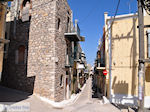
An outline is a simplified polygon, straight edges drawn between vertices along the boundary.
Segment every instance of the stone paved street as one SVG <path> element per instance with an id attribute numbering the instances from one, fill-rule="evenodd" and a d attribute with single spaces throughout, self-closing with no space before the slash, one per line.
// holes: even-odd
<path id="1" fill-rule="evenodd" d="M 29 94 L 14 90 L 2 87 L 0 87 L 1 93 L 0 92 L 0 97 L 1 101 L 14 102 L 20 103 L 23 102 L 29 102 L 31 106 L 31 112 L 120 112 L 117 108 L 110 104 L 102 104 L 100 103 L 100 99 L 96 98 L 92 98 L 92 94 L 93 92 L 91 88 L 92 88 L 92 79 L 90 78 L 87 82 L 87 83 L 81 94 L 74 104 L 68 106 L 64 108 L 58 109 L 57 109 L 53 107 L 49 104 L 42 101 L 40 99 L 33 95 L 29 95 Z"/>
<path id="2" fill-rule="evenodd" d="M 81 96 L 79 98 L 76 102 L 76 103 L 72 105 L 65 108 L 64 111 L 65 112 L 121 112 L 118 109 L 110 104 L 102 104 L 100 103 L 100 99 L 96 98 L 92 98 L 93 93 L 92 88 L 92 79 L 90 78 L 87 82 L 87 84 L 83 91 L 82 92 Z"/>

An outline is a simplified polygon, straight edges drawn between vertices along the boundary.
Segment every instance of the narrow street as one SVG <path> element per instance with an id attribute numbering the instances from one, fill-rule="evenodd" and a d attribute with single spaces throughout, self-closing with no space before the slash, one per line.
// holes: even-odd
<path id="1" fill-rule="evenodd" d="M 69 106 L 64 109 L 63 108 L 63 112 L 120 112 L 117 108 L 110 104 L 102 104 L 100 99 L 95 97 L 94 92 L 92 89 L 92 80 L 90 77 L 87 82 L 87 84 L 83 91 L 82 91 L 81 95 L 77 101 L 73 105 Z"/>
<path id="2" fill-rule="evenodd" d="M 29 95 L 29 94 L 14 90 L 2 87 L 0 87 L 1 92 L 0 95 L 1 102 L 4 101 L 9 101 L 16 103 L 20 103 L 29 102 L 30 106 L 30 108 L 31 112 L 65 112 L 120 112 L 117 108 L 110 104 L 104 104 L 100 103 L 101 100 L 97 98 L 93 98 L 95 97 L 93 90 L 92 92 L 92 80 L 90 77 L 87 81 L 86 85 L 81 94 L 74 104 L 66 106 L 67 107 L 58 109 L 53 107 L 49 104 L 42 101 L 40 99 L 33 95 Z"/>
<path id="3" fill-rule="evenodd" d="M 0 112 L 121 112 L 150 112 L 150 0 L 110 0 L 109 2 L 105 0 L 24 0 L 0 0 Z"/>

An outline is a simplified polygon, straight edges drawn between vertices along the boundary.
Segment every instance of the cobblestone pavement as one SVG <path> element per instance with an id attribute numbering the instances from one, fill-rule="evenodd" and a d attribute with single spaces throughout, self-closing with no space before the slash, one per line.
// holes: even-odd
<path id="1" fill-rule="evenodd" d="M 4 101 L 9 102 L 21 103 L 22 102 L 29 102 L 30 104 L 30 108 L 31 112 L 121 112 L 117 108 L 110 104 L 102 104 L 100 103 L 100 99 L 96 98 L 92 98 L 93 91 L 92 90 L 92 80 L 93 79 L 89 78 L 86 85 L 81 94 L 75 103 L 71 105 L 67 106 L 64 108 L 62 108 L 58 109 L 53 107 L 49 104 L 42 101 L 40 99 L 33 95 L 29 95 L 29 94 L 14 90 L 6 88 L 0 86 L 0 102 Z"/>

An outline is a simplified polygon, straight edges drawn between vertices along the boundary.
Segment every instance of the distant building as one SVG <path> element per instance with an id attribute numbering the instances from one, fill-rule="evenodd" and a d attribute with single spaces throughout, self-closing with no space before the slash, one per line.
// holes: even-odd
<path id="1" fill-rule="evenodd" d="M 93 75 L 94 81 L 94 85 L 96 89 L 97 94 L 99 97 L 103 97 L 101 96 L 106 95 L 106 77 L 103 73 L 104 70 L 106 70 L 105 63 L 105 28 L 103 28 L 103 36 L 100 38 L 98 48 L 95 62 L 94 71 L 94 77 Z"/>

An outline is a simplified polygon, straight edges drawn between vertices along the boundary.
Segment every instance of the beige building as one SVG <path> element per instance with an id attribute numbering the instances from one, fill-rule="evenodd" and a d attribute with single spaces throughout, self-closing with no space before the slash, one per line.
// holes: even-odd
<path id="1" fill-rule="evenodd" d="M 137 14 L 133 14 L 121 15 L 116 16 L 116 17 L 111 29 L 110 27 L 113 20 L 113 17 L 108 16 L 107 12 L 106 14 L 105 12 L 105 30 L 106 34 L 105 39 L 105 58 L 106 68 L 109 73 L 106 79 L 107 83 L 107 94 L 111 101 L 115 103 L 118 103 L 130 105 L 137 105 L 138 103 L 138 69 L 139 49 L 139 31 L 137 25 L 138 27 L 138 18 Z M 146 67 L 145 72 L 145 107 L 148 108 L 150 107 L 150 67 L 149 69 L 150 64 L 146 63 L 145 62 Z M 146 27 L 144 30 L 145 48 L 145 59 L 148 59 L 147 33 L 150 28 L 150 27 Z M 150 16 L 145 13 L 144 16 L 144 25 L 150 25 Z"/>

